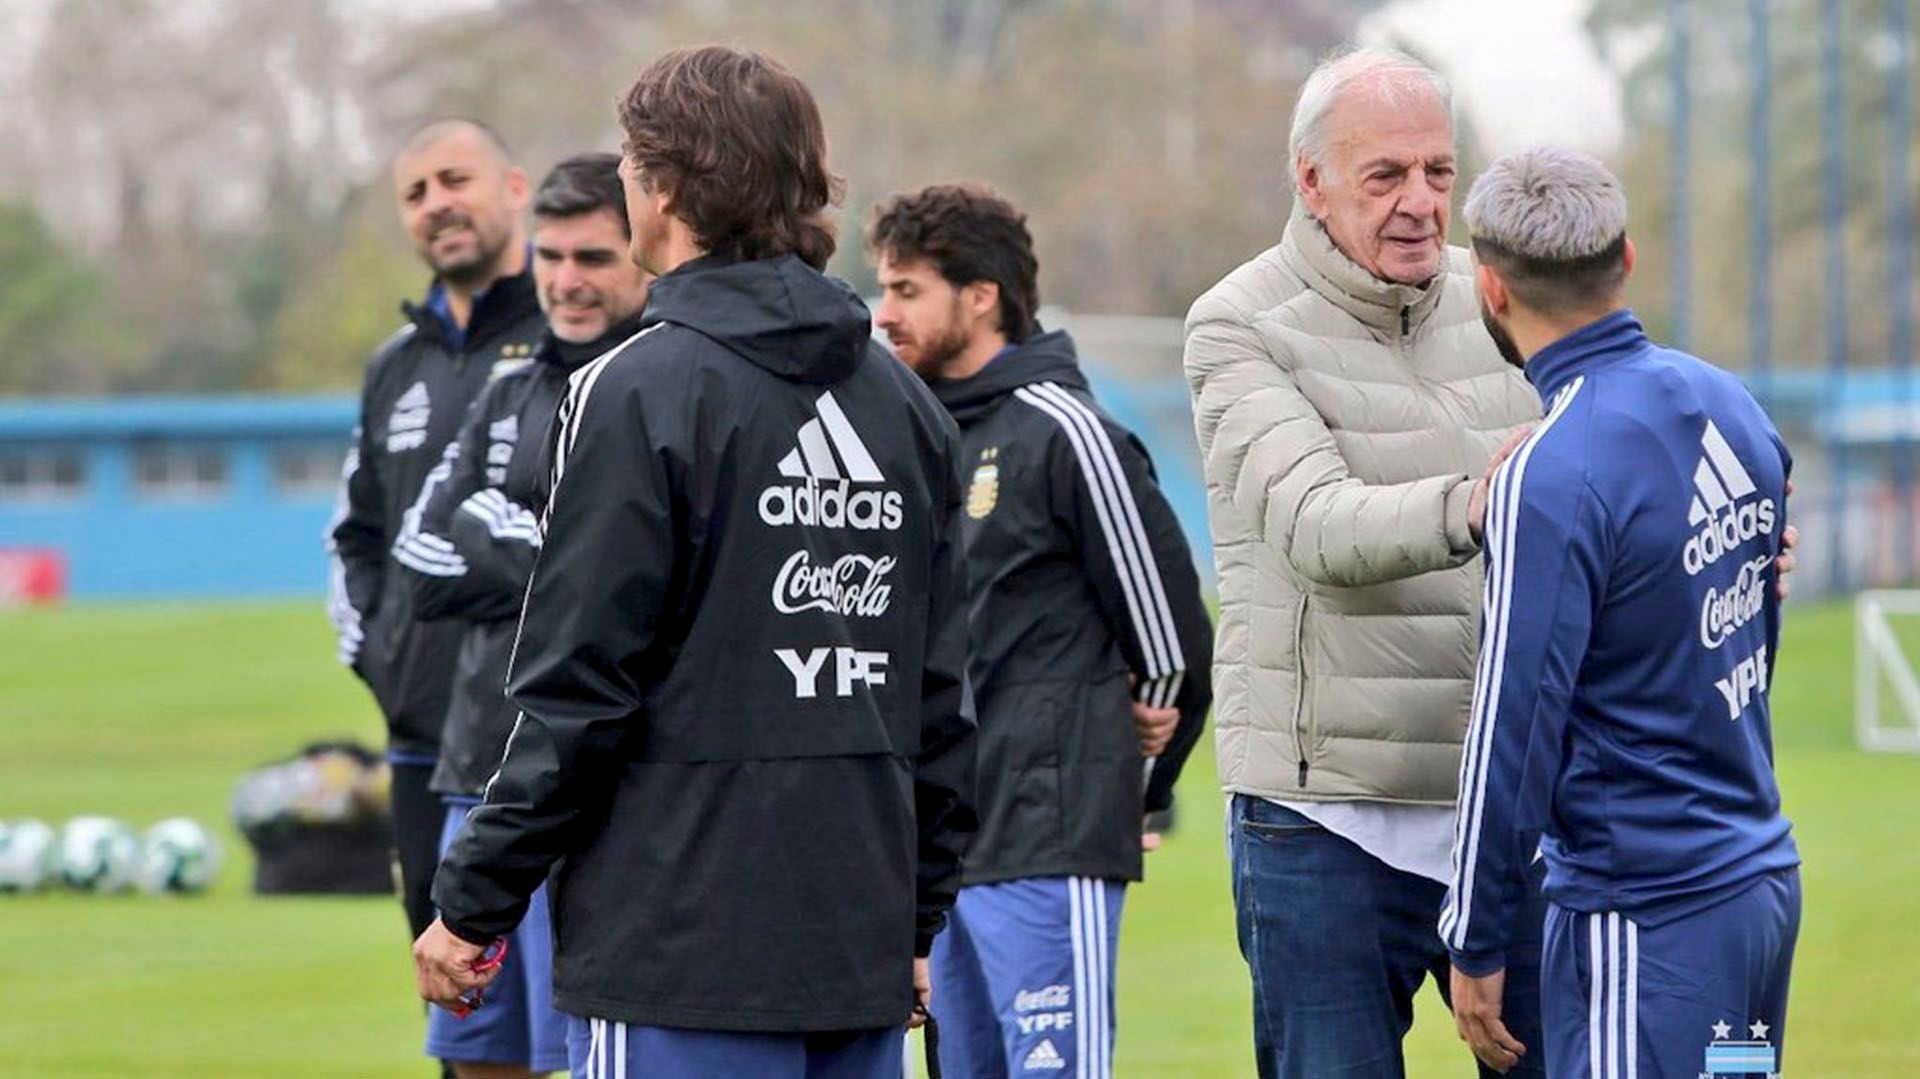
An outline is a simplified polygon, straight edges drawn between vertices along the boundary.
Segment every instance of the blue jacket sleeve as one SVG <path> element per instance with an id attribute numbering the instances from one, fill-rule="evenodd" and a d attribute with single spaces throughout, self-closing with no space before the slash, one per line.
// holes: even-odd
<path id="1" fill-rule="evenodd" d="M 1438 928 L 1457 968 L 1476 977 L 1503 969 L 1511 921 L 1532 851 L 1521 837 L 1537 834 L 1547 821 L 1574 689 L 1588 646 L 1593 619 L 1604 596 L 1612 545 L 1604 507 L 1578 464 L 1559 460 L 1549 447 L 1526 443 L 1497 473 L 1490 490 L 1484 543 L 1485 573 L 1480 657 L 1461 769 L 1452 879 Z"/>

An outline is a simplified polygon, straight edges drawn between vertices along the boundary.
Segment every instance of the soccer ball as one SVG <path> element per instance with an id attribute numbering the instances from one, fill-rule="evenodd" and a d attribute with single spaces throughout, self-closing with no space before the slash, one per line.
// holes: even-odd
<path id="1" fill-rule="evenodd" d="M 206 890 L 217 874 L 221 859 L 221 848 L 200 824 L 190 818 L 173 818 L 157 823 L 146 832 L 138 877 L 139 886 L 148 893 L 177 892 L 190 893 Z"/>
<path id="2" fill-rule="evenodd" d="M 41 821 L 29 819 L 0 823 L 0 892 L 23 892 L 40 889 L 56 872 L 56 836 L 52 829 Z"/>
<path id="3" fill-rule="evenodd" d="M 127 825 L 111 818 L 85 816 L 71 819 L 62 831 L 58 860 L 61 877 L 69 886 L 80 890 L 104 893 L 122 891 L 131 884 L 138 866 L 140 852 L 138 839 Z"/>

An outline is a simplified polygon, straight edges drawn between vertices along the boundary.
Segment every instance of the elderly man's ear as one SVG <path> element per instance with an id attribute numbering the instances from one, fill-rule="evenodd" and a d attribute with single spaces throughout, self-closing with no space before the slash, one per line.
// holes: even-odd
<path id="1" fill-rule="evenodd" d="M 1304 202 L 1309 215 L 1316 220 L 1323 220 L 1327 214 L 1326 196 L 1323 187 L 1324 177 L 1322 169 L 1302 153 L 1294 159 L 1294 170 L 1297 192 Z"/>

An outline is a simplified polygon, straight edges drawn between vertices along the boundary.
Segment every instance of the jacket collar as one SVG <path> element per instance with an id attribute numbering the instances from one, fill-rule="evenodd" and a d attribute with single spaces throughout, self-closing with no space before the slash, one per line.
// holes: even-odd
<path id="1" fill-rule="evenodd" d="M 465 332 L 456 341 L 450 336 L 441 318 L 430 309 L 433 291 L 439 284 L 437 278 L 429 290 L 428 301 L 421 303 L 402 301 L 402 312 L 419 330 L 453 352 L 464 354 L 476 352 L 491 339 L 539 311 L 537 293 L 530 256 L 521 273 L 496 280 L 476 296 Z"/>
<path id="2" fill-rule="evenodd" d="M 965 426 L 993 408 L 1004 398 L 1024 386 L 1042 382 L 1056 382 L 1077 388 L 1086 388 L 1087 382 L 1078 362 L 1074 342 L 1064 330 L 1037 332 L 1023 341 L 1009 346 L 984 368 L 967 379 L 931 379 L 928 386 L 957 422 Z"/>
<path id="3" fill-rule="evenodd" d="M 1648 349 L 1651 345 L 1637 316 L 1630 309 L 1622 308 L 1582 327 L 1548 345 L 1526 361 L 1522 372 L 1539 392 L 1543 403 L 1548 402 L 1571 380 L 1601 365 Z"/>
<path id="4" fill-rule="evenodd" d="M 1423 287 L 1383 281 L 1357 265 L 1336 247 L 1322 224 L 1307 213 L 1303 200 L 1297 197 L 1282 239 L 1283 258 L 1299 273 L 1309 287 L 1364 324 L 1390 336 L 1411 333 L 1430 315 L 1441 297 L 1440 277 L 1446 273 L 1444 255 L 1439 273 Z"/>

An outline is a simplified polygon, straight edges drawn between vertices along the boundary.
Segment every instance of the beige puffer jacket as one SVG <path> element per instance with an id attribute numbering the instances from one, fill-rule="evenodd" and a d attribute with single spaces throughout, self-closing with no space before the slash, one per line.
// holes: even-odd
<path id="1" fill-rule="evenodd" d="M 1188 315 L 1185 363 L 1207 482 L 1221 605 L 1215 664 L 1215 722 L 1220 774 L 1226 790 L 1298 800 L 1450 804 L 1455 797 L 1460 749 L 1470 708 L 1481 572 L 1466 520 L 1470 493 L 1491 455 L 1515 427 L 1540 416 L 1536 392 L 1498 354 L 1480 321 L 1467 252 L 1451 247 L 1441 275 L 1425 289 L 1379 281 L 1337 251 L 1320 225 L 1297 208 L 1279 244 L 1235 270 L 1196 302 Z"/>

